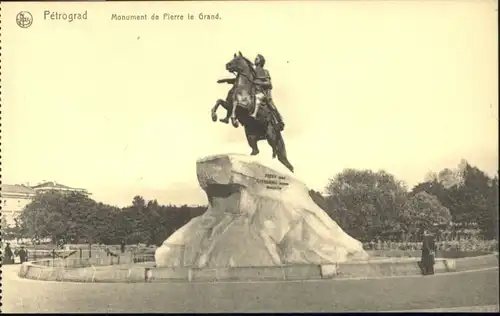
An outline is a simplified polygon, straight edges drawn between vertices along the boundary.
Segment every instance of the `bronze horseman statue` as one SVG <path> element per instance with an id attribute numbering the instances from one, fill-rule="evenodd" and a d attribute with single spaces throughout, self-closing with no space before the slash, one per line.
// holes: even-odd
<path id="1" fill-rule="evenodd" d="M 274 103 L 271 92 L 272 86 L 271 78 L 268 70 L 264 68 L 265 62 L 265 57 L 258 53 L 254 62 L 254 68 L 256 75 L 254 82 L 256 91 L 255 96 L 256 102 L 253 113 L 251 115 L 252 118 L 256 119 L 258 110 L 261 105 L 265 105 L 269 106 L 278 127 L 282 132 L 285 126 L 282 117 Z M 234 85 L 236 78 L 229 78 L 227 79 L 221 79 L 216 82 L 218 83 L 226 83 Z M 232 113 L 228 110 L 226 117 L 220 120 L 222 123 L 228 123 Z M 234 91 L 233 88 L 229 91 L 229 95 Z"/>
<path id="2" fill-rule="evenodd" d="M 273 158 L 277 157 L 280 162 L 293 172 L 293 167 L 287 158 L 284 141 L 281 133 L 284 128 L 284 123 L 281 115 L 274 104 L 271 93 L 272 87 L 271 78 L 268 71 L 263 68 L 265 64 L 265 59 L 259 53 L 255 59 L 255 65 L 240 53 L 234 54 L 233 59 L 226 64 L 226 70 L 237 75 L 235 78 L 218 80 L 217 83 L 227 83 L 232 85 L 225 100 L 218 99 L 211 112 L 213 122 L 217 121 L 217 116 L 216 111 L 220 105 L 227 110 L 226 117 L 219 121 L 227 124 L 231 120 L 232 125 L 237 128 L 240 122 L 244 127 L 248 143 L 252 150 L 251 155 L 257 155 L 259 151 L 257 144 L 258 141 L 266 139 L 272 148 L 273 152 Z"/>

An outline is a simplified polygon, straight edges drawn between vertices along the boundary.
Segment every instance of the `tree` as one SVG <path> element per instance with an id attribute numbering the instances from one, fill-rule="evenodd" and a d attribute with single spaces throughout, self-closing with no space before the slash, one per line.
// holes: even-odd
<path id="1" fill-rule="evenodd" d="M 98 232 L 96 238 L 100 243 L 111 244 L 119 244 L 122 239 L 117 239 L 116 237 L 118 230 L 116 219 L 119 216 L 120 210 L 119 208 L 108 205 L 102 203 L 98 203 L 97 206 L 96 226 Z"/>
<path id="2" fill-rule="evenodd" d="M 28 204 L 18 218 L 21 229 L 25 232 L 26 237 L 30 238 L 35 243 L 41 239 L 49 237 L 55 240 L 64 234 L 68 228 L 66 224 L 68 219 L 64 211 L 64 203 L 62 194 L 58 192 L 46 192 L 35 196 L 32 202 Z"/>
<path id="3" fill-rule="evenodd" d="M 127 238 L 128 242 L 133 243 L 148 243 L 151 237 L 149 224 L 148 219 L 149 215 L 148 210 L 145 199 L 141 196 L 135 196 L 132 201 L 132 206 L 127 207 L 123 210 L 124 220 L 128 222 L 125 226 L 128 230 L 128 234 Z"/>
<path id="4" fill-rule="evenodd" d="M 400 223 L 400 218 L 403 208 L 407 201 L 407 189 L 403 182 L 396 180 L 394 176 L 383 171 L 375 172 L 368 170 L 361 170 L 347 169 L 330 180 L 326 190 L 329 196 L 326 198 L 328 206 L 328 213 L 346 232 L 358 239 L 367 240 L 383 236 L 385 232 L 392 231 L 399 232 L 403 229 Z"/>
<path id="5" fill-rule="evenodd" d="M 19 232 L 35 241 L 50 236 L 54 242 L 61 240 L 74 243 L 86 242 L 90 244 L 97 243 L 117 244 L 123 241 L 134 243 L 161 244 L 171 234 L 185 224 L 194 217 L 200 215 L 206 210 L 206 206 L 191 207 L 186 205 L 178 207 L 170 205 L 166 206 L 159 205 L 156 200 L 146 202 L 142 196 L 133 197 L 132 205 L 121 209 L 102 203 L 98 203 L 87 196 L 77 193 L 64 193 L 53 191 L 37 195 L 31 203 L 26 206 L 19 218 Z"/>
<path id="6" fill-rule="evenodd" d="M 1 235 L 2 239 L 7 240 L 11 240 L 15 239 L 19 242 L 19 239 L 23 238 L 24 233 L 21 229 L 18 223 L 17 219 L 15 219 L 15 226 L 11 226 L 7 225 L 7 221 L 5 217 L 3 215 L 1 218 L 1 222 L 0 226 L 2 229 L 2 233 Z"/>
<path id="7" fill-rule="evenodd" d="M 480 209 L 481 215 L 478 221 L 479 227 L 483 236 L 488 239 L 498 239 L 499 233 L 499 183 L 498 174 L 489 182 L 489 186 L 486 194 L 484 206 Z"/>
<path id="8" fill-rule="evenodd" d="M 75 192 L 66 193 L 66 192 L 51 191 L 45 193 L 37 194 L 32 202 L 26 206 L 19 218 L 20 226 L 24 230 L 26 235 L 35 240 L 43 238 L 50 237 L 54 243 L 61 239 L 65 242 L 71 242 L 78 243 L 84 240 L 89 243 L 98 242 L 113 230 L 113 225 L 112 216 L 109 212 L 109 207 L 101 203 L 97 203 L 85 195 Z"/>
<path id="9" fill-rule="evenodd" d="M 436 196 L 444 207 L 448 208 L 452 216 L 454 222 L 466 227 L 474 223 L 478 225 L 482 235 L 486 238 L 497 238 L 498 234 L 498 175 L 492 179 L 485 173 L 478 168 L 469 164 L 466 160 L 462 160 L 458 167 L 455 171 L 449 169 L 445 169 L 440 172 L 438 177 L 419 184 L 413 188 L 412 194 L 416 194 L 423 191 Z"/>
<path id="10" fill-rule="evenodd" d="M 145 208 L 146 204 L 145 199 L 141 196 L 135 196 L 133 199 L 132 203 L 132 207 L 137 210 L 141 210 Z"/>
<path id="11" fill-rule="evenodd" d="M 450 211 L 440 203 L 438 198 L 423 191 L 412 196 L 405 205 L 402 219 L 406 227 L 406 232 L 414 236 L 421 230 L 431 228 L 435 225 L 448 225 L 452 218 Z"/>
<path id="12" fill-rule="evenodd" d="M 479 224 L 490 219 L 490 208 L 494 206 L 494 197 L 490 194 L 492 181 L 484 172 L 464 161 L 463 160 L 460 170 L 462 179 L 458 184 L 445 189 L 450 200 L 441 202 L 450 209 L 454 222 L 467 226 L 473 223 Z"/>
<path id="13" fill-rule="evenodd" d="M 164 236 L 164 232 L 169 223 L 166 221 L 162 220 L 162 207 L 158 204 L 157 200 L 153 200 L 148 202 L 146 207 L 147 211 L 145 224 L 146 224 L 149 232 L 148 237 L 148 244 L 160 244 L 165 240 L 161 237 Z"/>

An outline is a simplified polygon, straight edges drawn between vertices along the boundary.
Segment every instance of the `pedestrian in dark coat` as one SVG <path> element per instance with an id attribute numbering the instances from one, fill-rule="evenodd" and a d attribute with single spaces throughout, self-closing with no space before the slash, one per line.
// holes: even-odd
<path id="1" fill-rule="evenodd" d="M 4 252 L 3 264 L 12 264 L 14 261 L 13 254 L 12 250 L 10 246 L 10 243 L 7 242 L 5 247 Z"/>
<path id="2" fill-rule="evenodd" d="M 21 246 L 21 249 L 19 251 L 20 262 L 21 264 L 27 261 L 28 257 L 27 251 L 26 250 L 24 246 Z"/>
<path id="3" fill-rule="evenodd" d="M 434 236 L 427 230 L 425 230 L 423 237 L 422 252 L 421 263 L 422 275 L 433 275 L 434 273 L 435 256 L 437 248 L 435 243 Z"/>

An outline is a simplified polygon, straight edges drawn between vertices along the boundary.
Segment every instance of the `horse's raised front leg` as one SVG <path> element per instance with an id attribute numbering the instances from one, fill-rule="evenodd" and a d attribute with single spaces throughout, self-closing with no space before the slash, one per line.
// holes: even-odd
<path id="1" fill-rule="evenodd" d="M 219 106 L 224 104 L 224 101 L 220 99 L 219 98 L 216 102 L 216 103 L 212 109 L 211 108 L 211 113 L 212 121 L 215 122 L 217 121 L 217 114 L 216 112 Z"/>
<path id="2" fill-rule="evenodd" d="M 226 117 L 222 119 L 218 120 L 221 122 L 228 124 L 231 116 L 232 112 L 231 102 L 220 100 L 224 103 L 220 104 L 226 109 Z"/>

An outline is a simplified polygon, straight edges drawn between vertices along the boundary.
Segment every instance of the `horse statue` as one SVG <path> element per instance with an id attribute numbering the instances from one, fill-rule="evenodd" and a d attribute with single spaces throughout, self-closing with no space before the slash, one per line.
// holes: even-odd
<path id="1" fill-rule="evenodd" d="M 256 87 L 255 82 L 256 74 L 252 63 L 240 53 L 235 54 L 232 60 L 226 64 L 226 68 L 229 72 L 236 73 L 233 86 L 228 93 L 226 100 L 218 99 L 211 111 L 212 119 L 215 123 L 217 120 L 216 110 L 221 106 L 231 113 L 231 122 L 234 127 L 238 127 L 240 122 L 244 126 L 247 141 L 252 150 L 251 155 L 259 154 L 258 141 L 266 139 L 273 151 L 273 158 L 277 158 L 283 165 L 293 172 L 294 168 L 288 160 L 284 141 L 272 111 L 264 104 L 259 107 L 255 120 L 251 115 L 255 109 L 256 99 Z M 227 118 L 219 120 L 228 123 Z"/>

